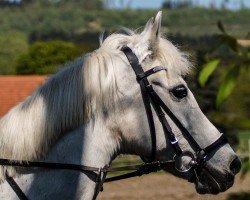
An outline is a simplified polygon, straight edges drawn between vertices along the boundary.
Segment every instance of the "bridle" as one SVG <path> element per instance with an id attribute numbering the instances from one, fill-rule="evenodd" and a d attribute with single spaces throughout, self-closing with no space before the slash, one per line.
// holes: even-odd
<path id="1" fill-rule="evenodd" d="M 139 83 L 144 104 L 150 129 L 152 145 L 151 149 L 151 153 L 150 157 L 146 159 L 142 158 L 146 162 L 152 162 L 155 160 L 156 152 L 156 134 L 153 116 L 151 107 L 151 103 L 158 117 L 158 118 L 162 125 L 164 132 L 167 136 L 175 152 L 173 159 L 176 165 L 176 161 L 182 157 L 190 157 L 189 166 L 183 170 L 178 168 L 175 164 L 175 169 L 179 172 L 184 173 L 193 170 L 194 174 L 188 181 L 193 182 L 198 178 L 197 174 L 200 173 L 201 168 L 204 167 L 204 164 L 207 160 L 209 154 L 218 149 L 225 144 L 229 142 L 223 133 L 216 141 L 204 148 L 201 148 L 200 146 L 188 131 L 171 111 L 155 91 L 153 87 L 148 80 L 147 77 L 153 74 L 163 70 L 168 70 L 161 66 L 154 67 L 149 70 L 144 72 L 143 68 L 142 68 L 136 55 L 132 51 L 129 47 L 125 46 L 120 49 L 123 51 L 127 58 L 132 68 L 136 75 L 137 82 Z M 178 140 L 175 136 L 165 116 L 165 112 L 180 130 L 190 141 L 194 147 L 195 151 L 195 154 L 189 151 L 183 151 L 180 147 Z"/>
<path id="2" fill-rule="evenodd" d="M 0 165 L 7 166 L 14 166 L 34 168 L 40 168 L 64 170 L 72 170 L 84 173 L 89 173 L 94 177 L 93 180 L 96 184 L 95 189 L 95 193 L 93 199 L 96 199 L 98 192 L 102 190 L 102 186 L 103 182 L 109 182 L 146 174 L 163 169 L 171 169 L 175 168 L 178 172 L 184 174 L 193 171 L 192 176 L 188 181 L 193 182 L 198 179 L 198 175 L 206 162 L 209 154 L 218 149 L 223 145 L 227 143 L 227 139 L 223 133 L 216 141 L 202 149 L 192 136 L 171 111 L 155 91 L 153 87 L 148 80 L 147 77 L 162 70 L 166 70 L 164 67 L 160 66 L 155 67 L 145 72 L 139 62 L 137 57 L 129 47 L 125 46 L 120 50 L 124 53 L 135 73 L 137 81 L 140 86 L 143 101 L 148 121 L 152 144 L 150 157 L 141 159 L 145 162 L 141 165 L 133 165 L 121 167 L 111 167 L 107 166 L 99 168 L 81 165 L 62 163 L 36 162 L 26 161 L 21 161 L 6 159 L 0 159 Z M 153 115 L 151 105 L 155 111 L 162 125 L 164 132 L 167 136 L 175 153 L 172 160 L 164 161 L 155 161 L 156 153 L 156 133 Z M 165 113 L 168 115 L 185 136 L 189 138 L 197 153 L 193 153 L 189 151 L 183 151 L 180 147 L 178 140 L 173 133 L 169 124 L 165 117 Z M 27 197 L 14 180 L 13 178 L 6 173 L 6 180 L 21 200 L 27 200 Z M 176 164 L 178 160 L 185 156 L 190 158 L 190 161 L 185 169 L 180 169 Z M 105 177 L 108 172 L 116 172 L 118 171 L 133 171 L 128 173 L 108 178 Z"/>

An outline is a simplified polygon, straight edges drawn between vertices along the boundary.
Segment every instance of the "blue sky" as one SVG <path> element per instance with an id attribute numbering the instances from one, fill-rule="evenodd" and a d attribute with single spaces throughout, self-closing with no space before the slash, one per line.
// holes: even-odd
<path id="1" fill-rule="evenodd" d="M 115 0 L 111 1 L 108 2 L 112 2 L 109 7 L 116 8 L 121 8 L 129 6 L 131 8 L 136 8 L 134 9 L 141 8 L 152 8 L 156 9 L 161 7 L 162 3 L 165 0 Z M 250 8 L 250 0 L 228 0 L 228 2 L 226 5 L 227 8 L 234 10 L 241 8 L 241 5 L 244 4 L 246 8 L 247 7 Z M 192 0 L 196 6 L 197 5 L 203 7 L 209 7 L 212 5 L 213 5 L 218 8 L 220 7 L 223 2 L 223 0 Z"/>

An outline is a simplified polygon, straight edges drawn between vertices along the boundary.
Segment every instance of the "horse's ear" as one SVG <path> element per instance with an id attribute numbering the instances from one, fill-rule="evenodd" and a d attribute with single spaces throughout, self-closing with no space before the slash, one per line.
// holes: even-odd
<path id="1" fill-rule="evenodd" d="M 161 27 L 162 11 L 159 11 L 156 16 L 154 20 L 153 18 L 149 19 L 149 20 L 145 26 L 145 27 L 142 33 L 141 34 L 146 38 L 144 39 L 149 40 L 151 45 L 156 45 L 159 39 L 160 35 Z"/>
<path id="2" fill-rule="evenodd" d="M 152 27 L 152 33 L 154 36 L 158 38 L 160 36 L 161 26 L 162 12 L 163 11 L 159 11 L 156 16 Z"/>

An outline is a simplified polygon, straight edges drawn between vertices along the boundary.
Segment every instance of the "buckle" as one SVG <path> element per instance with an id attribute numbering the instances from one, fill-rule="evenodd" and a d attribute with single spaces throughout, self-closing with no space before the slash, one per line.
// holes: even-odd
<path id="1" fill-rule="evenodd" d="M 198 162 L 202 162 L 201 163 L 205 162 L 207 157 L 207 153 L 203 150 L 201 150 L 197 152 L 197 158 Z"/>

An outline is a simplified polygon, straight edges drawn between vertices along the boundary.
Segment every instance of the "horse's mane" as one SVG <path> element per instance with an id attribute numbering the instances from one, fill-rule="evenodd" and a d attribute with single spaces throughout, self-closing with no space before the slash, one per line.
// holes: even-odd
<path id="1" fill-rule="evenodd" d="M 129 34 L 121 34 L 117 33 L 109 36 L 102 42 L 100 48 L 95 51 L 68 64 L 65 69 L 50 77 L 46 83 L 25 100 L 10 110 L 0 121 L 0 157 L 7 158 L 25 160 L 31 160 L 38 159 L 45 155 L 52 144 L 64 134 L 86 123 L 95 115 L 102 114 L 100 111 L 111 109 L 114 101 L 117 97 L 117 86 L 114 68 L 119 66 L 114 66 L 114 57 L 122 55 L 120 48 L 131 43 L 135 43 L 140 41 L 140 36 L 130 30 Z M 168 40 L 160 39 L 157 55 L 167 66 L 169 70 L 179 74 L 187 73 L 189 65 L 185 55 L 180 53 Z"/>

